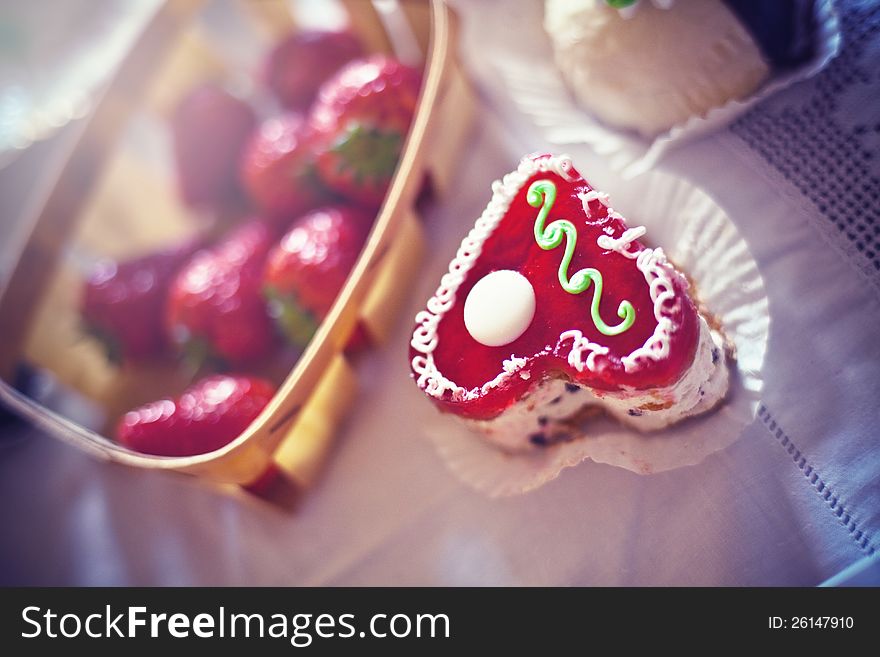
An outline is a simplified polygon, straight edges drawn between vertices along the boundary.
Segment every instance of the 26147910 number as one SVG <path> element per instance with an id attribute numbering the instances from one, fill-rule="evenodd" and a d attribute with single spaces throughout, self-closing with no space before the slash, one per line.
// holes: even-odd
<path id="1" fill-rule="evenodd" d="M 793 616 L 789 618 L 785 618 L 777 616 L 770 616 L 768 619 L 768 625 L 769 629 L 851 629 L 855 626 L 853 617 L 845 616 Z"/>

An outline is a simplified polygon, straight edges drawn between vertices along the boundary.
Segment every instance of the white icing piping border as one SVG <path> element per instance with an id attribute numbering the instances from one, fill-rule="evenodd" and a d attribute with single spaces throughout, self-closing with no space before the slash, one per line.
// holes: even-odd
<path id="1" fill-rule="evenodd" d="M 415 316 L 416 327 L 411 342 L 412 349 L 420 353 L 411 360 L 412 369 L 418 375 L 417 384 L 428 394 L 441 399 L 448 390 L 455 402 L 474 399 L 501 385 L 526 365 L 526 359 L 512 355 L 504 361 L 502 371 L 491 381 L 469 390 L 448 379 L 437 368 L 432 355 L 438 344 L 437 328 L 441 319 L 455 302 L 455 294 L 481 253 L 483 245 L 501 221 L 513 200 L 528 180 L 537 173 L 551 171 L 572 182 L 572 159 L 563 155 L 537 159 L 523 158 L 517 169 L 492 183 L 492 198 L 472 229 L 464 239 L 434 295 L 428 300 L 426 309 Z M 597 244 L 604 249 L 617 251 L 628 258 L 637 260 L 637 267 L 644 275 L 649 285 L 657 326 L 644 345 L 621 359 L 627 373 L 637 369 L 639 358 L 659 360 L 668 356 L 670 336 L 674 329 L 673 322 L 665 315 L 675 313 L 675 307 L 665 308 L 667 301 L 675 297 L 674 288 L 666 270 L 667 262 L 662 249 L 647 249 L 632 254 L 628 249 L 630 243 L 645 233 L 644 226 L 627 229 L 617 240 L 606 235 L 598 236 Z M 581 373 L 585 367 L 595 372 L 597 356 L 607 354 L 608 348 L 587 340 L 579 330 L 568 330 L 559 335 L 559 343 L 572 338 L 573 343 L 568 358 L 569 364 Z M 608 200 L 605 194 L 592 190 L 581 197 L 586 213 L 590 200 L 598 199 L 607 206 Z M 608 215 L 621 217 L 609 208 Z"/>
<path id="2" fill-rule="evenodd" d="M 631 242 L 645 235 L 647 231 L 644 226 L 637 226 L 626 230 L 619 238 L 612 238 L 608 235 L 600 235 L 597 239 L 597 245 L 601 248 L 615 251 L 630 259 L 636 259 L 637 268 L 642 272 L 650 287 L 650 297 L 654 305 L 654 314 L 657 324 L 652 335 L 642 346 L 621 359 L 627 373 L 637 370 L 639 358 L 646 358 L 657 361 L 667 357 L 669 353 L 671 336 L 674 326 L 668 316 L 678 311 L 678 303 L 667 308 L 667 302 L 675 299 L 675 291 L 667 272 L 668 262 L 662 249 L 644 249 L 640 252 L 629 252 L 629 246 Z M 599 346 L 584 339 L 579 331 L 569 357 L 569 361 L 579 372 L 583 372 L 583 362 L 579 360 L 580 351 L 591 346 L 595 347 Z M 594 348 L 586 362 L 587 368 L 594 372 L 594 359 L 597 352 Z M 578 353 L 577 364 L 571 361 L 577 347 Z M 609 215 L 613 212 L 609 207 Z"/>

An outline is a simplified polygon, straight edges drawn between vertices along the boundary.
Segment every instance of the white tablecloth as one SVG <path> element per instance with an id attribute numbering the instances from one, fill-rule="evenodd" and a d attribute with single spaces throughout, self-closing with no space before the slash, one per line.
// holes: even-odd
<path id="1" fill-rule="evenodd" d="M 557 480 L 528 495 L 492 501 L 462 485 L 445 467 L 420 428 L 436 414 L 408 378 L 406 348 L 412 317 L 427 297 L 459 239 L 488 199 L 490 182 L 514 166 L 521 154 L 549 147 L 503 97 L 503 89 L 493 81 L 491 54 L 505 42 L 505 21 L 531 20 L 536 9 L 524 2 L 521 13 L 500 2 L 460 3 L 464 19 L 464 56 L 480 89 L 482 110 L 470 146 L 462 155 L 455 193 L 428 214 L 433 247 L 389 346 L 361 363 L 365 386 L 323 477 L 292 515 L 244 497 L 231 497 L 187 479 L 98 463 L 32 429 L 15 429 L 17 440 L 5 440 L 0 450 L 0 578 L 4 582 L 56 584 L 232 584 L 623 585 L 634 584 L 815 585 L 876 552 L 880 540 L 880 410 L 880 270 L 880 147 L 880 10 L 866 3 L 844 2 L 844 52 L 824 73 L 763 103 L 723 131 L 673 152 L 658 165 L 703 187 L 726 209 L 746 238 L 764 277 L 772 318 L 761 410 L 739 441 L 695 466 L 647 477 L 590 462 L 564 472 Z M 574 153 L 580 170 L 602 187 L 622 184 L 600 158 L 580 148 Z"/>

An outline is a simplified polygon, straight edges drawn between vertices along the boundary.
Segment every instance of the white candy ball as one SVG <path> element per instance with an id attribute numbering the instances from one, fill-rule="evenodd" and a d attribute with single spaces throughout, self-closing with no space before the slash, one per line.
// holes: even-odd
<path id="1" fill-rule="evenodd" d="M 492 347 L 509 344 L 522 335 L 531 323 L 534 317 L 536 302 L 535 292 L 529 281 L 520 273 L 510 270 L 498 270 L 486 275 L 475 284 L 468 295 L 464 307 L 464 322 L 469 333 L 479 343 Z"/>

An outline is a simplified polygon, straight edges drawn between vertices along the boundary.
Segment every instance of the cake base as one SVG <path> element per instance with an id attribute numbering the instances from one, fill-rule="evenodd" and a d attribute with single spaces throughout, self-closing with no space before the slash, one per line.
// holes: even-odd
<path id="1" fill-rule="evenodd" d="M 717 330 L 711 328 L 705 317 L 700 315 L 700 337 L 693 364 L 677 382 L 667 387 L 644 390 L 626 389 L 612 392 L 596 390 L 572 383 L 563 378 L 546 379 L 533 388 L 530 394 L 497 416 L 487 420 L 461 419 L 469 428 L 482 435 L 492 444 L 508 452 L 519 452 L 537 449 L 562 441 L 574 440 L 588 433 L 590 418 L 606 413 L 627 426 L 643 432 L 659 430 L 689 417 L 700 415 L 713 409 L 723 401 L 729 389 L 728 359 L 732 357 L 732 349 L 726 349 L 724 336 Z"/>

